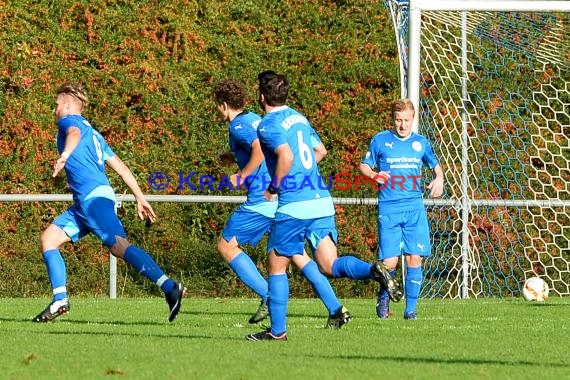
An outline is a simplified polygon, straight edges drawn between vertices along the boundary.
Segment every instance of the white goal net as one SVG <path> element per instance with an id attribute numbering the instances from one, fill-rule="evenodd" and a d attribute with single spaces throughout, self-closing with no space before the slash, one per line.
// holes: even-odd
<path id="1" fill-rule="evenodd" d="M 412 98 L 418 107 L 417 129 L 433 141 L 446 175 L 446 193 L 442 202 L 427 202 L 431 220 L 434 248 L 432 256 L 426 261 L 423 297 L 442 297 L 518 296 L 525 278 L 539 276 L 546 280 L 553 295 L 570 295 L 570 1 L 458 1 L 418 0 L 406 1 L 384 0 L 393 18 L 401 56 L 402 95 Z"/>

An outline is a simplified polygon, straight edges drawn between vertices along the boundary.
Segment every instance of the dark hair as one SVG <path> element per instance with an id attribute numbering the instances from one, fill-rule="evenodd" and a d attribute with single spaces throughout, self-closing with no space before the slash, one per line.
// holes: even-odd
<path id="1" fill-rule="evenodd" d="M 247 96 L 247 92 L 245 86 L 241 81 L 232 79 L 226 79 L 216 84 L 213 92 L 216 104 L 220 105 L 225 102 L 231 108 L 235 110 L 239 110 L 244 108 L 246 102 Z"/>
<path id="2" fill-rule="evenodd" d="M 272 106 L 286 105 L 289 87 L 289 82 L 286 76 L 272 71 L 264 71 L 258 74 L 259 88 L 260 93 L 264 96 L 266 104 Z"/>

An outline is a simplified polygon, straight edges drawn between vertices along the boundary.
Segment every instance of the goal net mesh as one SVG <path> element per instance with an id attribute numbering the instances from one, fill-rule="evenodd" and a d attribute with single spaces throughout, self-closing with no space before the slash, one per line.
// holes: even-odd
<path id="1" fill-rule="evenodd" d="M 525 278 L 539 276 L 546 280 L 553 295 L 570 295 L 570 12 L 422 11 L 420 37 L 419 132 L 430 138 L 443 166 L 446 180 L 444 203 L 427 203 L 432 228 L 433 252 L 423 265 L 425 275 L 422 297 L 460 297 L 463 291 L 468 297 L 519 296 Z M 385 1 L 397 26 L 401 55 L 407 54 L 407 1 Z M 401 57 L 406 70 L 408 57 Z"/>

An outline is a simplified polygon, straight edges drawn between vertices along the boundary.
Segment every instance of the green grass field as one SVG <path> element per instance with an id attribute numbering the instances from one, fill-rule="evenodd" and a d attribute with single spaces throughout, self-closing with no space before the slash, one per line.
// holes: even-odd
<path id="1" fill-rule="evenodd" d="M 295 299 L 290 301 L 288 322 L 289 342 L 250 342 L 243 339 L 247 333 L 260 330 L 263 326 L 249 326 L 247 320 L 259 303 L 252 299 L 185 299 L 181 313 L 173 323 L 167 322 L 167 304 L 160 298 L 135 299 L 73 298 L 71 312 L 50 324 L 35 324 L 29 320 L 48 303 L 47 299 L 0 299 L 0 379 L 332 379 L 562 379 L 570 376 L 570 299 L 555 298 L 540 306 L 518 299 L 462 300 L 420 300 L 419 320 L 407 321 L 402 319 L 403 304 L 394 305 L 392 319 L 382 321 L 375 316 L 373 300 L 357 299 L 342 300 L 353 314 L 353 320 L 343 329 L 334 331 L 322 328 L 326 322 L 325 309 L 319 301 L 312 299 Z"/>

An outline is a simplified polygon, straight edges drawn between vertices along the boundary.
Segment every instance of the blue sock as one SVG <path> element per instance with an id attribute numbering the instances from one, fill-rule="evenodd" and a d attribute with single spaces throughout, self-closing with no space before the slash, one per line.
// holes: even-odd
<path id="1" fill-rule="evenodd" d="M 53 290 L 53 300 L 55 301 L 67 298 L 66 283 L 66 266 L 59 249 L 54 249 L 43 252 L 43 256 L 52 288 Z"/>
<path id="2" fill-rule="evenodd" d="M 268 298 L 269 313 L 271 322 L 271 333 L 277 336 L 285 332 L 286 332 L 286 321 L 287 307 L 289 295 L 289 282 L 286 274 L 279 274 L 275 275 L 269 275 L 268 280 L 269 295 Z"/>
<path id="3" fill-rule="evenodd" d="M 406 298 L 406 302 L 405 313 L 415 312 L 418 300 L 420 294 L 423 277 L 423 271 L 421 266 L 417 267 L 407 267 L 406 284 L 405 288 L 406 292 L 405 296 Z"/>
<path id="4" fill-rule="evenodd" d="M 259 272 L 257 268 L 249 256 L 243 252 L 241 252 L 228 263 L 241 281 L 265 301 L 267 300 L 268 286 L 267 282 L 263 276 Z"/>
<path id="5" fill-rule="evenodd" d="M 338 309 L 342 306 L 338 300 L 330 283 L 326 277 L 320 272 L 316 263 L 312 259 L 302 268 L 301 272 L 306 279 L 310 282 L 314 292 L 321 300 L 327 309 L 330 315 L 334 314 Z"/>
<path id="6" fill-rule="evenodd" d="M 389 294 L 386 288 L 382 287 L 382 288 L 379 294 L 379 298 L 389 298 Z M 393 279 L 394 278 L 396 274 L 396 269 L 389 271 L 389 272 Z"/>
<path id="7" fill-rule="evenodd" d="M 142 275 L 158 285 L 166 294 L 174 289 L 175 285 L 174 281 L 167 277 L 147 252 L 131 244 L 126 250 L 123 257 L 125 261 L 131 265 Z"/>
<path id="8" fill-rule="evenodd" d="M 368 279 L 372 278 L 372 265 L 357 258 L 353 256 L 343 256 L 337 258 L 334 262 L 332 268 L 332 274 L 334 278 L 341 278 L 346 277 L 359 280 Z"/>

